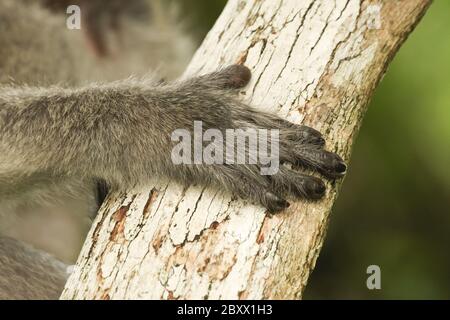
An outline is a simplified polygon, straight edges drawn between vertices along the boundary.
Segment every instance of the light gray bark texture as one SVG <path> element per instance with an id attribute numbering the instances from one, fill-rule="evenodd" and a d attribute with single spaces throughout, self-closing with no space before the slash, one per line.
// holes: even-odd
<path id="1" fill-rule="evenodd" d="M 328 191 L 325 199 L 317 202 L 298 201 L 280 215 L 268 216 L 263 208 L 233 198 L 229 195 L 194 186 L 184 189 L 175 183 L 156 181 L 147 188 L 110 196 L 100 211 L 84 245 L 75 269 L 61 298 L 68 299 L 273 299 L 289 299 L 301 297 L 322 245 L 331 208 L 336 198 L 340 183 L 327 182 Z M 252 69 L 253 79 L 240 98 L 252 105 L 275 112 L 291 121 L 311 126 L 324 133 L 329 150 L 339 153 L 347 160 L 370 98 L 394 55 L 425 12 L 430 2 L 426 0 L 289 0 L 252 1 L 230 0 L 221 16 L 194 57 L 185 75 L 202 74 L 233 63 L 243 63 Z"/>

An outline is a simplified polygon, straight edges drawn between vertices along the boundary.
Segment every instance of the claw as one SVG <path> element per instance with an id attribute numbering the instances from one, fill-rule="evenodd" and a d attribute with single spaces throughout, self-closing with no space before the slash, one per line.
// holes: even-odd
<path id="1" fill-rule="evenodd" d="M 266 206 L 269 212 L 271 213 L 275 213 L 283 210 L 289 207 L 290 203 L 284 199 L 280 198 L 274 194 L 270 192 L 266 192 L 265 196 L 266 200 Z"/>

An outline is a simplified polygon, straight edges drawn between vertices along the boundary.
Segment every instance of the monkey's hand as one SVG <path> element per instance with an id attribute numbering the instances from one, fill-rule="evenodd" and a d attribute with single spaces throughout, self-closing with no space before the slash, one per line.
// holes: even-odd
<path id="1" fill-rule="evenodd" d="M 301 171 L 319 171 L 325 178 L 333 179 L 343 176 L 346 172 L 347 166 L 337 154 L 324 150 L 325 140 L 319 132 L 309 127 L 292 123 L 271 114 L 260 112 L 238 101 L 232 92 L 247 85 L 251 77 L 250 69 L 240 65 L 233 65 L 220 71 L 187 80 L 166 90 L 165 94 L 172 98 L 172 106 L 179 104 L 185 110 L 179 112 L 185 124 L 183 128 L 195 136 L 195 130 L 192 126 L 195 120 L 202 124 L 201 132 L 203 136 L 203 149 L 195 150 L 190 154 L 201 161 L 197 163 L 185 164 L 193 159 L 188 157 L 185 162 L 171 167 L 175 174 L 168 174 L 180 181 L 212 184 L 220 186 L 243 198 L 262 204 L 272 213 L 290 206 L 285 198 L 319 199 L 326 193 L 325 183 L 319 178 Z M 295 170 L 283 165 L 289 163 L 299 170 Z M 231 139 L 227 134 L 231 128 L 234 135 Z M 272 152 L 269 163 L 265 152 Z M 209 165 L 202 159 L 206 155 Z M 239 140 L 246 142 L 239 145 Z M 212 155 L 208 157 L 210 151 Z"/>

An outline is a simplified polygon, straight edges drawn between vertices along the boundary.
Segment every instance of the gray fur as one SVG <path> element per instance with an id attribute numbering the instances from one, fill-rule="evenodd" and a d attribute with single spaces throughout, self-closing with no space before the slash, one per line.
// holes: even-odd
<path id="1" fill-rule="evenodd" d="M 35 249 L 16 240 L 0 236 L 0 299 L 57 299 L 68 276 L 67 270 L 67 266 L 46 253 Z"/>
<path id="2" fill-rule="evenodd" d="M 83 212 L 86 216 L 96 210 L 95 198 L 97 182 L 104 181 L 112 190 L 124 190 L 155 177 L 172 179 L 186 186 L 193 183 L 224 189 L 240 197 L 265 206 L 269 212 L 276 212 L 290 205 L 284 198 L 304 197 L 311 200 L 322 197 L 326 189 L 321 179 L 303 174 L 283 166 L 274 176 L 260 176 L 260 164 L 250 165 L 175 165 L 171 159 L 173 143 L 170 136 L 174 130 L 182 128 L 192 132 L 194 121 L 202 120 L 204 130 L 211 128 L 223 131 L 233 128 L 260 128 L 280 130 L 280 157 L 282 161 L 315 169 L 332 178 L 340 176 L 345 172 L 345 166 L 340 156 L 323 150 L 324 141 L 319 132 L 307 127 L 295 125 L 272 115 L 257 111 L 237 100 L 234 91 L 246 85 L 250 78 L 250 71 L 242 66 L 232 66 L 214 73 L 182 81 L 172 81 L 166 84 L 159 84 L 150 77 L 133 77 L 113 82 L 98 82 L 81 85 L 76 77 L 72 85 L 43 86 L 32 80 L 31 72 L 35 66 L 32 62 L 28 70 L 22 65 L 23 60 L 10 57 L 0 66 L 13 78 L 13 70 L 20 70 L 19 78 L 23 81 L 0 85 L 0 209 L 5 215 L 25 207 L 44 207 L 74 199 L 87 206 Z M 41 298 L 56 298 L 63 282 L 55 269 L 49 268 L 50 278 L 41 277 L 43 268 L 48 267 L 48 259 L 39 259 L 42 255 L 4 238 L 0 238 L 0 271 L 0 297 L 21 298 L 37 298 L 41 291 Z M 21 53 L 22 48 L 14 47 L 16 34 L 7 33 L 9 50 Z M 59 68 L 76 71 L 76 60 L 69 59 Z M 0 11 L 16 6 L 7 0 L 1 0 Z M 63 77 L 57 72 L 51 72 L 49 61 L 48 74 L 53 76 L 51 84 Z M 35 266 L 32 261 L 33 254 L 37 258 Z M 13 247 L 20 252 L 9 252 Z M 17 292 L 11 291 L 12 287 L 17 287 Z"/>

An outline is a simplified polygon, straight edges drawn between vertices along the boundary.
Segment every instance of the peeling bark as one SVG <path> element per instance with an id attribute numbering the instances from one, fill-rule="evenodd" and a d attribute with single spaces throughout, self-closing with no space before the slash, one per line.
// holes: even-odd
<path id="1" fill-rule="evenodd" d="M 269 217 L 263 208 L 251 205 L 228 195 L 193 186 L 185 189 L 172 182 L 155 181 L 145 189 L 111 195 L 101 209 L 84 246 L 75 269 L 66 286 L 62 298 L 67 299 L 283 299 L 300 298 L 320 251 L 332 205 L 336 198 L 340 182 L 327 182 L 328 192 L 325 199 L 314 203 L 300 201 L 281 214 Z M 430 0 L 399 0 L 395 1 L 367 0 L 292 0 L 250 1 L 230 0 L 221 16 L 194 57 L 185 76 L 208 72 L 232 63 L 244 63 L 253 70 L 253 79 L 241 98 L 254 106 L 273 111 L 293 122 L 306 124 L 323 132 L 327 141 L 327 148 L 349 159 L 351 147 L 359 128 L 369 100 L 394 55 L 425 12 Z"/>

